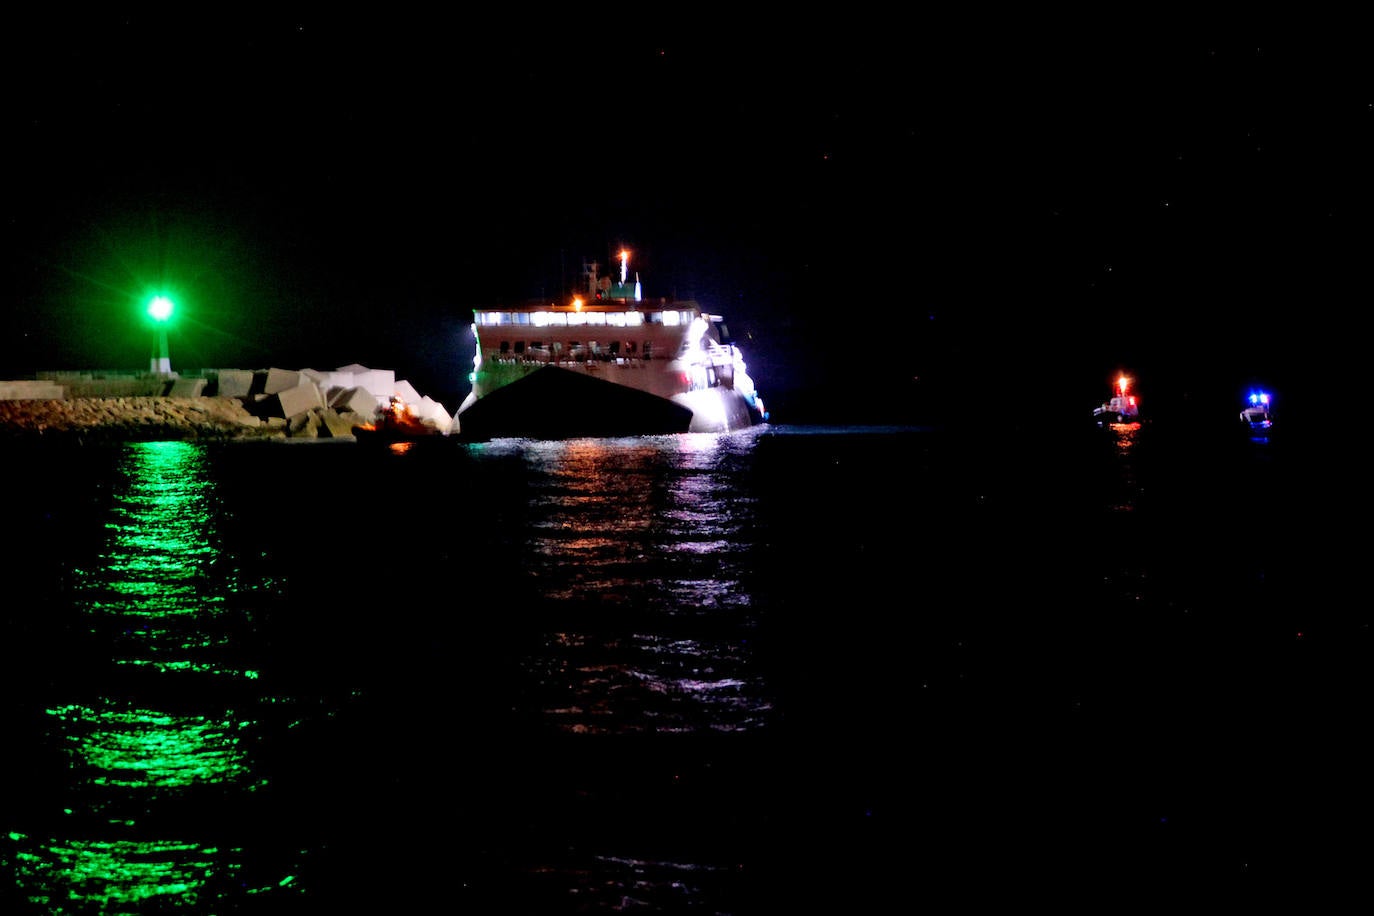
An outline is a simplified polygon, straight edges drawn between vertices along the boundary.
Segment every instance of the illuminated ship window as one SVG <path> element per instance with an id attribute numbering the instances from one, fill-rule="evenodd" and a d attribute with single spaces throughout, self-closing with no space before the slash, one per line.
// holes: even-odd
<path id="1" fill-rule="evenodd" d="M 579 325 L 583 325 L 587 323 L 588 317 L 587 313 L 575 312 L 566 315 L 566 323 L 570 326 Z"/>
<path id="2" fill-rule="evenodd" d="M 606 324 L 606 317 L 605 313 L 595 312 L 586 314 L 586 323 L 590 325 L 602 325 Z"/>

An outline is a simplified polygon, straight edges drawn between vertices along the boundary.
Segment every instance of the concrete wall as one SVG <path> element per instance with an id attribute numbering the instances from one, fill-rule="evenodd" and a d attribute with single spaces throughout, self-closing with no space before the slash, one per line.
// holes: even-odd
<path id="1" fill-rule="evenodd" d="M 65 389 L 58 383 L 42 380 L 20 380 L 16 381 L 0 381 L 0 400 L 59 400 L 65 397 Z"/>

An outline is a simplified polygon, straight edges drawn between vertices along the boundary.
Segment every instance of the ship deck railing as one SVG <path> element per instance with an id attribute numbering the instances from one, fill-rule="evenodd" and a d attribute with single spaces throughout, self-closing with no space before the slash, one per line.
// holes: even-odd
<path id="1" fill-rule="evenodd" d="M 664 358 L 641 355 L 630 357 L 603 352 L 581 353 L 575 351 L 570 354 L 499 354 L 484 358 L 496 364 L 507 365 L 544 364 L 553 365 L 596 363 L 624 365 L 629 366 L 641 366 L 648 362 L 662 362 Z"/>

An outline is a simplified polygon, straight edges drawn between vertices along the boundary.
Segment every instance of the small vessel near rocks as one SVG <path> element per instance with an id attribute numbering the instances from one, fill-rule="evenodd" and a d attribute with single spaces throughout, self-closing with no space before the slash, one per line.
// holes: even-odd
<path id="1" fill-rule="evenodd" d="M 369 423 L 353 425 L 352 433 L 359 442 L 377 443 L 384 444 L 441 438 L 447 435 L 447 431 L 440 429 L 437 424 L 420 416 L 399 396 L 394 396 L 378 409 L 373 420 Z"/>

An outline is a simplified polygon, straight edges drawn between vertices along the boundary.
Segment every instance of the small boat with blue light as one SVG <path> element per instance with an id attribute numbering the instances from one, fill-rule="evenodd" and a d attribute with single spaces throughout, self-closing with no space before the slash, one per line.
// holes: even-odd
<path id="1" fill-rule="evenodd" d="M 1240 419 L 1250 430 L 1266 430 L 1271 428 L 1273 424 L 1272 405 L 1273 399 L 1270 393 L 1260 390 L 1250 392 L 1247 398 L 1247 405 L 1240 413 Z"/>
<path id="2" fill-rule="evenodd" d="M 619 251 L 619 282 L 601 274 L 597 262 L 583 263 L 584 289 L 564 301 L 541 301 L 474 309 L 472 330 L 477 340 L 470 391 L 454 418 L 459 436 L 469 441 L 513 437 L 549 439 L 731 431 L 766 422 L 769 415 L 746 367 L 741 349 L 730 339 L 722 319 L 690 300 L 644 299 L 638 275 L 629 280 L 627 251 Z"/>

